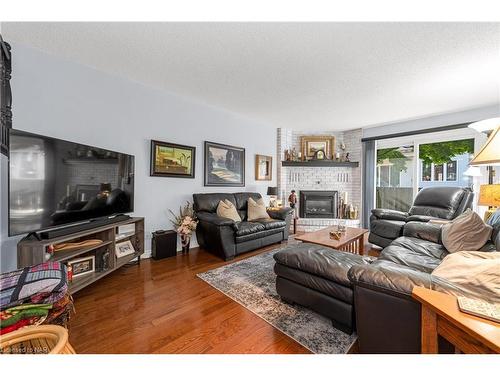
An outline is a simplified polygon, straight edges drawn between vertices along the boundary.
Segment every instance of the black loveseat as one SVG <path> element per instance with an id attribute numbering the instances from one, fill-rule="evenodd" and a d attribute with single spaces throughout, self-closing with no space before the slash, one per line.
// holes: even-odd
<path id="1" fill-rule="evenodd" d="M 270 218 L 253 221 L 247 221 L 247 203 L 248 197 L 257 200 L 261 198 L 260 193 L 242 192 L 240 193 L 215 193 L 193 194 L 194 210 L 199 222 L 197 226 L 196 233 L 198 244 L 203 248 L 226 260 L 231 260 L 237 255 L 288 239 L 290 224 L 293 210 L 289 208 L 268 211 Z M 242 220 L 240 223 L 229 219 L 221 217 L 216 214 L 217 207 L 220 201 L 226 199 L 231 201 L 235 206 Z"/>
<path id="2" fill-rule="evenodd" d="M 387 209 L 373 209 L 370 219 L 370 227 L 369 242 L 382 247 L 386 247 L 395 239 L 401 236 L 406 223 L 415 221 L 422 222 L 427 222 L 433 219 L 437 219 L 452 220 L 464 212 L 467 208 L 472 208 L 473 198 L 473 193 L 470 188 L 452 187 L 428 187 L 419 191 L 412 206 L 408 212 L 404 212 Z"/>

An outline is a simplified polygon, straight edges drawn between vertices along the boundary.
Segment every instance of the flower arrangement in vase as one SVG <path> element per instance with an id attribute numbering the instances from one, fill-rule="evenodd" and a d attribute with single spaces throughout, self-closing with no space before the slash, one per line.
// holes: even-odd
<path id="1" fill-rule="evenodd" d="M 179 208 L 179 214 L 177 215 L 171 210 L 169 210 L 173 217 L 170 221 L 173 225 L 179 235 L 180 235 L 183 254 L 189 252 L 190 243 L 191 237 L 196 228 L 198 221 L 195 214 L 191 202 L 185 202 L 187 203 Z"/>

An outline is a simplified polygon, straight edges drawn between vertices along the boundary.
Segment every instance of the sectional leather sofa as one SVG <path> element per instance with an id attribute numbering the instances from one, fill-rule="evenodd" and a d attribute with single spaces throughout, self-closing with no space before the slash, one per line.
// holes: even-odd
<path id="1" fill-rule="evenodd" d="M 404 226 L 402 235 L 393 241 L 383 250 L 378 258 L 369 257 L 333 250 L 322 246 L 306 244 L 292 245 L 274 255 L 277 293 L 287 302 L 296 303 L 310 308 L 331 319 L 334 326 L 348 333 L 357 332 L 360 353 L 420 353 L 421 326 L 420 321 L 421 305 L 410 296 L 414 286 L 420 286 L 458 295 L 471 296 L 470 291 L 461 289 L 441 278 L 431 275 L 432 271 L 440 264 L 448 252 L 441 243 L 441 225 L 419 222 L 410 222 Z M 490 241 L 480 251 L 500 251 L 500 223 L 494 227 Z"/>

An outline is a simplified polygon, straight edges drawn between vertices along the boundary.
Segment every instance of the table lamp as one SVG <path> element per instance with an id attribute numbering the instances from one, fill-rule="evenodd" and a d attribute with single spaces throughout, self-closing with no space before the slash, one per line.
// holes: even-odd
<path id="1" fill-rule="evenodd" d="M 469 164 L 472 166 L 488 166 L 489 178 L 489 184 L 493 184 L 494 176 L 494 170 L 492 166 L 496 165 L 500 165 L 500 125 L 499 123 L 500 119 L 491 119 L 496 121 L 497 125 L 492 131 L 488 139 L 485 144 L 475 156 L 473 160 Z"/>
<path id="2" fill-rule="evenodd" d="M 267 190 L 267 195 L 270 196 L 270 201 L 269 203 L 270 207 L 276 207 L 277 189 L 277 187 L 268 187 Z"/>
<path id="3" fill-rule="evenodd" d="M 485 215 L 484 220 L 487 221 L 490 216 L 495 212 L 497 207 L 500 207 L 500 184 L 491 184 L 487 185 L 481 185 L 480 188 L 479 200 L 478 205 L 484 206 L 488 206 L 489 208 Z"/>

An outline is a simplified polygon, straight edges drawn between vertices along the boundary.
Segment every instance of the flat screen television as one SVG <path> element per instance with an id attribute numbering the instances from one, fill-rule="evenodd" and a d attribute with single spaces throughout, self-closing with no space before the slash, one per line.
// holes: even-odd
<path id="1" fill-rule="evenodd" d="M 26 233 L 43 231 L 53 228 L 131 212 L 134 208 L 134 156 L 96 147 L 11 129 L 9 147 L 9 236 Z"/>

